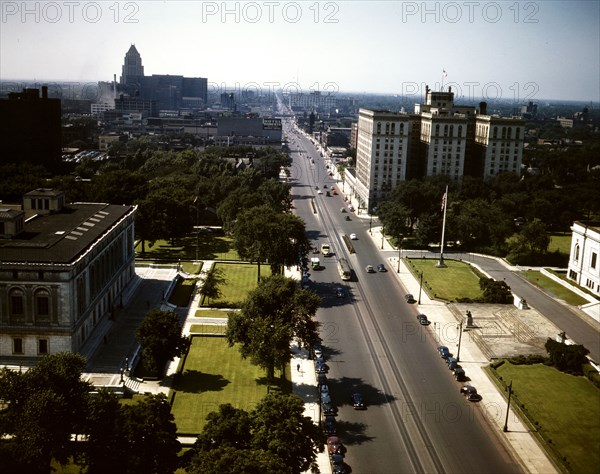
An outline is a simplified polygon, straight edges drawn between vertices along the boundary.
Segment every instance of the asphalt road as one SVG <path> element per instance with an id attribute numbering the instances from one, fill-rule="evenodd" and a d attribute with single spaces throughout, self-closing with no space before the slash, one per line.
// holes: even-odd
<path id="1" fill-rule="evenodd" d="M 466 401 L 458 392 L 456 383 L 436 352 L 435 343 L 417 324 L 415 307 L 405 304 L 403 297 L 405 292 L 391 275 L 384 273 L 367 274 L 364 269 L 367 264 L 376 265 L 384 260 L 367 235 L 369 226 L 361 219 L 346 221 L 340 209 L 344 204 L 342 195 L 327 197 L 325 193 L 333 183 L 318 152 L 309 140 L 289 131 L 293 161 L 291 181 L 295 212 L 305 220 L 308 234 L 315 244 L 330 243 L 337 255 L 326 258 L 320 255 L 324 269 L 312 272 L 313 289 L 323 297 L 323 304 L 317 315 L 322 324 L 324 353 L 330 367 L 328 378 L 333 401 L 339 407 L 338 420 L 339 436 L 347 447 L 346 460 L 354 474 L 405 473 L 522 472 L 484 420 L 480 408 Z M 344 255 L 354 270 L 354 280 L 344 284 L 349 294 L 344 298 L 336 298 L 334 288 L 342 283 L 337 272 L 336 261 Z M 353 410 L 350 397 L 354 390 L 363 393 L 367 407 L 364 411 Z M 360 240 L 354 241 L 356 254 L 349 254 L 340 238 L 345 233 L 356 233 Z M 318 195 L 317 186 L 324 193 Z M 310 201 L 315 203 L 316 214 Z"/>

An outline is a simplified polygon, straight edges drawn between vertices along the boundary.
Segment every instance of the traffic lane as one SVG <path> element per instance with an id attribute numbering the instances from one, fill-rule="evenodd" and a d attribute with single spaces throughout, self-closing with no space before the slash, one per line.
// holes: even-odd
<path id="1" fill-rule="evenodd" d="M 370 307 L 381 328 L 382 343 L 393 349 L 391 364 L 397 367 L 410 396 L 404 400 L 395 393 L 393 395 L 401 413 L 407 416 L 406 422 L 422 420 L 426 428 L 429 439 L 424 442 L 431 442 L 449 472 L 481 472 L 493 466 L 495 472 L 521 472 L 504 448 L 497 449 L 495 436 L 490 437 L 491 430 L 482 415 L 482 409 L 499 409 L 495 407 L 480 406 L 466 402 L 459 393 L 460 384 L 455 381 L 445 363 L 436 351 L 437 344 L 430 328 L 418 324 L 416 317 L 418 313 L 416 306 L 405 304 L 404 294 L 391 272 L 373 274 L 362 274 L 359 278 Z M 412 426 L 412 434 L 418 443 L 420 438 L 418 431 Z M 390 383 L 397 377 L 391 372 L 387 378 Z M 438 328 L 447 331 L 458 331 L 454 328 Z"/>
<path id="2" fill-rule="evenodd" d="M 393 345 L 395 349 L 392 363 L 397 366 L 410 394 L 410 403 L 401 408 L 407 417 L 420 417 L 426 427 L 429 438 L 447 468 L 447 472 L 522 472 L 504 448 L 483 416 L 485 410 L 500 414 L 501 408 L 482 400 L 475 403 L 466 401 L 459 392 L 461 383 L 455 381 L 444 359 L 440 358 L 437 348 L 439 344 L 436 334 L 442 331 L 449 333 L 457 340 L 458 331 L 455 325 L 451 327 L 443 327 L 433 319 L 431 326 L 421 326 L 416 319 L 417 310 L 404 302 L 400 298 L 389 303 L 397 310 L 387 308 L 387 312 L 395 312 L 394 316 L 378 318 L 388 344 Z M 456 346 L 452 346 L 450 351 L 456 354 Z"/>
<path id="3" fill-rule="evenodd" d="M 328 377 L 332 400 L 338 409 L 337 420 L 339 437 L 347 449 L 345 460 L 354 473 L 384 473 L 413 472 L 412 464 L 394 420 L 389 411 L 390 394 L 383 393 L 373 363 L 374 354 L 370 351 L 361 332 L 355 311 L 351 308 L 340 306 L 319 313 L 319 319 L 322 324 L 321 332 L 323 339 L 324 354 L 330 369 Z M 360 391 L 365 400 L 366 410 L 353 410 L 351 396 L 354 391 Z"/>

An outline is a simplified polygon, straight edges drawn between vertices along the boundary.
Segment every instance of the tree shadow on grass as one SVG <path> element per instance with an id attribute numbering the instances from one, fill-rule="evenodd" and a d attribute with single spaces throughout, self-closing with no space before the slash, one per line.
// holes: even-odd
<path id="1" fill-rule="evenodd" d="M 180 375 L 175 385 L 174 389 L 181 392 L 198 393 L 210 391 L 222 391 L 230 382 L 221 375 L 204 373 L 196 370 L 187 370 L 182 374 Z"/>
<path id="2" fill-rule="evenodd" d="M 275 392 L 284 394 L 288 394 L 292 393 L 292 382 L 289 380 L 280 378 L 276 376 L 270 382 L 266 376 L 255 379 L 258 385 L 263 385 L 268 387 L 269 392 Z"/>

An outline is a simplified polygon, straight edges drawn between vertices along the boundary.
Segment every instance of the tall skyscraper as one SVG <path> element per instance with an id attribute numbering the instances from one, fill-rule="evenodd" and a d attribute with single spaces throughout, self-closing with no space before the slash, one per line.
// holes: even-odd
<path id="1" fill-rule="evenodd" d="M 142 82 L 144 75 L 144 69 L 141 57 L 134 44 L 132 44 L 125 56 L 124 63 L 122 67 L 122 74 L 119 82 L 123 85 L 138 84 Z"/>

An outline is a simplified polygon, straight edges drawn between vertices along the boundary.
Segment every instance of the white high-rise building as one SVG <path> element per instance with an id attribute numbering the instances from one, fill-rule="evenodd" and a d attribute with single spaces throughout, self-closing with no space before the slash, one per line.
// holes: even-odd
<path id="1" fill-rule="evenodd" d="M 424 104 L 415 104 L 415 114 L 410 114 L 381 110 L 360 109 L 358 122 L 356 170 L 352 185 L 361 206 L 369 212 L 387 197 L 401 181 L 428 176 L 447 176 L 457 181 L 466 175 L 485 179 L 503 172 L 520 173 L 522 157 L 525 120 L 517 117 L 503 117 L 486 114 L 486 105 L 483 101 L 478 107 L 454 105 L 454 92 L 449 87 L 447 92 L 434 92 L 426 87 Z"/>
<path id="2" fill-rule="evenodd" d="M 366 208 L 370 210 L 402 181 L 406 179 L 406 171 L 411 121 L 409 114 L 378 110 L 359 109 L 356 168 L 356 190 Z"/>

